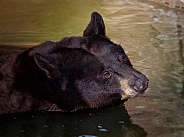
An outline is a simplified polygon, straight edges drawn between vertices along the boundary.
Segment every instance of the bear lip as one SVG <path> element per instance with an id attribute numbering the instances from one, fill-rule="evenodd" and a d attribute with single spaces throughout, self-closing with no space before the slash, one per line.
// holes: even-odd
<path id="1" fill-rule="evenodd" d="M 141 92 L 138 93 L 136 91 L 135 94 L 129 95 L 127 93 L 123 92 L 123 94 L 121 96 L 121 100 L 125 100 L 139 96 L 145 93 L 145 91 Z"/>
<path id="2" fill-rule="evenodd" d="M 122 93 L 121 100 L 125 100 L 130 98 L 130 96 L 128 96 L 128 95 L 124 93 L 123 95 Z"/>
<path id="3" fill-rule="evenodd" d="M 134 89 L 129 86 L 128 85 L 128 80 L 120 80 L 121 89 L 123 92 L 121 96 L 121 100 L 125 100 L 131 98 L 138 97 L 136 96 L 144 94 L 145 90 L 141 92 L 138 92 Z"/>

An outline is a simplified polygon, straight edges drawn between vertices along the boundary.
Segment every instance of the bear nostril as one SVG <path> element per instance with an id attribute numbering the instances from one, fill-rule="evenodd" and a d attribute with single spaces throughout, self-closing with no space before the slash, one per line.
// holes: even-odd
<path id="1" fill-rule="evenodd" d="M 134 87 L 135 90 L 139 92 L 143 92 L 147 89 L 149 81 L 146 77 L 147 76 L 142 75 L 144 76 L 142 76 L 137 80 L 136 81 Z"/>

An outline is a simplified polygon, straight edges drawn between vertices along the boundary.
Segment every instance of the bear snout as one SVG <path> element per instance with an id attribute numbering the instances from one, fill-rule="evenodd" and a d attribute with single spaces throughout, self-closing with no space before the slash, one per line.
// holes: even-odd
<path id="1" fill-rule="evenodd" d="M 134 88 L 137 92 L 144 93 L 144 92 L 148 87 L 149 79 L 144 75 L 142 75 L 135 81 Z"/>

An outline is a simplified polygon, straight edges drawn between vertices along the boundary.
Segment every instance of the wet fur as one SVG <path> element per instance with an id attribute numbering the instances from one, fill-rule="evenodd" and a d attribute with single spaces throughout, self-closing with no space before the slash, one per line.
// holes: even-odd
<path id="1" fill-rule="evenodd" d="M 91 18 L 91 20 L 84 32 L 83 36 L 79 37 L 66 37 L 57 42 L 48 41 L 29 49 L 24 50 L 12 50 L 5 53 L 5 49 L 0 51 L 1 55 L 0 80 L 0 114 L 42 110 L 68 112 L 75 111 L 81 109 L 98 108 L 118 103 L 122 101 L 122 96 L 127 89 L 126 88 L 131 89 L 131 94 L 124 97 L 129 98 L 133 93 L 133 97 L 137 96 L 140 93 L 133 90 L 135 82 L 143 74 L 134 69 L 130 61 L 121 46 L 113 43 L 105 34 L 105 26 L 102 18 L 100 14 L 93 12 Z M 128 80 L 125 86 L 119 82 L 123 80 Z"/>

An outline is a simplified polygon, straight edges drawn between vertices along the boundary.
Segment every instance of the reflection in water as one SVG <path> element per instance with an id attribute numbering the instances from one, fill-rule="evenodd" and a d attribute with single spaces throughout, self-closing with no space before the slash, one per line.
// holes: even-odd
<path id="1" fill-rule="evenodd" d="M 150 80 L 149 88 L 144 96 L 129 100 L 125 105 L 128 113 L 121 107 L 115 107 L 91 113 L 71 113 L 73 114 L 46 113 L 30 114 L 18 116 L 7 116 L 0 117 L 0 135 L 9 136 L 13 134 L 16 136 L 36 136 L 40 135 L 57 136 L 81 136 L 85 135 L 94 136 L 126 136 L 130 137 L 141 136 L 146 136 L 146 131 L 148 137 L 179 137 L 184 136 L 184 46 L 184 15 L 181 11 L 176 11 L 156 5 L 147 3 L 147 0 L 103 0 L 99 1 L 93 0 L 79 1 L 65 0 L 61 1 L 57 0 L 39 0 L 41 1 L 31 0 L 28 2 L 21 0 L 15 2 L 2 0 L 0 7 L 0 44 L 25 45 L 31 46 L 46 40 L 51 40 L 58 41 L 62 36 L 81 35 L 89 20 L 89 16 L 92 11 L 98 11 L 103 15 L 106 24 L 108 36 L 114 41 L 122 45 L 130 58 L 135 68 L 147 75 Z"/>
<path id="2" fill-rule="evenodd" d="M 94 112 L 78 112 L 65 114 L 57 113 L 38 113 L 17 115 L 9 116 L 0 116 L 0 135 L 5 137 L 20 136 L 25 136 L 27 137 L 32 136 L 36 137 L 39 136 L 62 137 L 97 137 L 95 136 L 104 137 L 108 137 L 106 136 L 113 137 L 146 137 L 146 133 L 142 128 L 137 125 L 131 123 L 130 118 L 123 106 L 109 108 L 101 110 Z"/>

